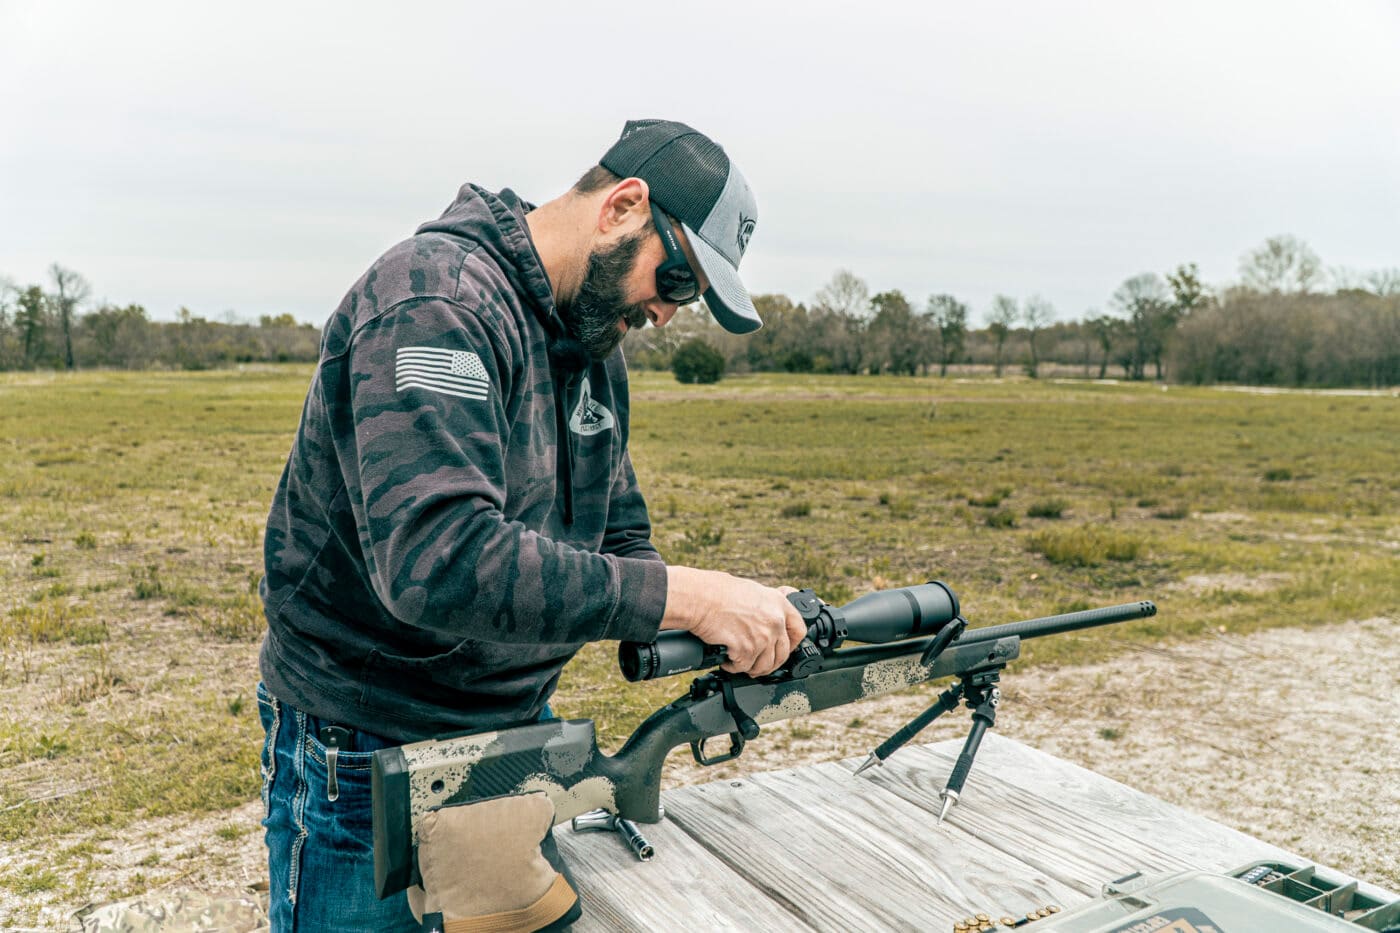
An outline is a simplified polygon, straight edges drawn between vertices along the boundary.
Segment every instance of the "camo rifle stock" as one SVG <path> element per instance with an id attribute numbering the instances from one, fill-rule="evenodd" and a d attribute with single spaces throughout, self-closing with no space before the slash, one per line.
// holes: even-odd
<path id="1" fill-rule="evenodd" d="M 999 670 L 1020 655 L 1020 640 L 1148 616 L 1157 611 L 1151 602 L 1141 602 L 973 630 L 962 631 L 955 595 L 940 583 L 872 593 L 838 610 L 813 600 L 803 609 L 816 655 L 799 648 L 780 671 L 759 679 L 719 672 L 698 678 L 687 693 L 648 716 L 614 756 L 597 749 L 593 720 L 550 720 L 487 732 L 437 738 L 375 752 L 371 774 L 376 891 L 381 898 L 418 882 L 414 851 L 418 819 L 435 807 L 503 795 L 542 791 L 554 802 L 556 824 L 600 807 L 632 821 L 657 822 L 663 761 L 672 749 L 689 743 L 698 762 L 710 765 L 736 757 L 761 724 L 800 716 L 947 677 Z M 924 656 L 940 635 L 839 648 L 847 633 L 846 614 L 859 624 L 863 605 L 872 625 L 849 625 L 850 638 L 869 640 L 875 620 L 884 631 L 935 632 L 956 620 L 959 634 L 926 661 Z M 702 750 L 707 739 L 728 735 L 732 744 L 728 753 L 708 759 Z M 675 644 L 700 643 L 684 633 L 664 633 Z"/>

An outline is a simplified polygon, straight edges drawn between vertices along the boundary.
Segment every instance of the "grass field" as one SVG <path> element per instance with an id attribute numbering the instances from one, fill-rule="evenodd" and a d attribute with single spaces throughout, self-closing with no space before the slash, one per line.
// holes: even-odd
<path id="1" fill-rule="evenodd" d="M 651 507 L 659 547 L 668 559 L 815 589 L 834 603 L 879 588 L 938 578 L 955 588 L 973 625 L 1152 597 L 1162 610 L 1156 619 L 1027 645 L 1029 662 L 1099 660 L 1130 642 L 1188 638 L 1205 630 L 1308 624 L 1400 613 L 1400 400 L 1393 395 L 1274 393 L 1067 382 L 756 376 L 693 388 L 649 372 L 633 378 L 633 457 Z M 202 373 L 0 374 L 0 852 L 0 888 L 31 900 L 110 900 L 179 873 L 157 859 L 124 890 L 89 891 L 93 871 L 134 820 L 227 809 L 257 796 L 260 733 L 253 694 L 262 617 L 257 598 L 262 524 L 294 430 L 311 370 L 289 367 Z M 681 690 L 682 681 L 630 686 L 615 674 L 612 645 L 591 646 L 566 672 L 555 705 L 560 714 L 596 716 L 604 744 L 613 747 L 648 712 Z M 220 834 L 257 833 L 259 827 L 230 822 Z"/>

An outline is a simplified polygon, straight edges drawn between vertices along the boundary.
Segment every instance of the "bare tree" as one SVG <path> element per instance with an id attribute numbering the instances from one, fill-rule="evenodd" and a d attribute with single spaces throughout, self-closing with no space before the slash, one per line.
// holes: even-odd
<path id="1" fill-rule="evenodd" d="M 865 281 L 848 270 L 840 269 L 833 276 L 832 280 L 818 291 L 814 297 L 814 305 L 838 315 L 863 319 L 870 317 L 871 313 L 870 291 Z"/>
<path id="2" fill-rule="evenodd" d="M 837 271 L 830 282 L 815 294 L 810 316 L 815 334 L 819 334 L 829 346 L 833 368 L 840 372 L 860 373 L 868 362 L 865 348 L 867 327 L 872 311 L 869 289 L 864 281 L 849 271 L 843 269 Z"/>
<path id="3" fill-rule="evenodd" d="M 1382 298 L 1400 294 L 1400 267 L 1391 267 L 1368 271 L 1342 266 L 1333 266 L 1328 269 L 1328 278 L 1333 289 L 1338 293 L 1346 291 L 1360 291 L 1369 292 Z"/>
<path id="4" fill-rule="evenodd" d="M 1121 348 L 1130 343 L 1127 337 L 1128 325 L 1126 321 L 1106 315 L 1098 315 L 1085 322 L 1092 331 L 1101 351 L 1098 379 L 1106 378 L 1109 365 L 1115 359 L 1121 359 Z M 1126 369 L 1125 376 L 1131 374 Z"/>
<path id="5" fill-rule="evenodd" d="M 1035 379 L 1038 374 L 1038 364 L 1037 335 L 1055 318 L 1055 309 L 1048 300 L 1039 295 L 1033 295 L 1025 302 L 1022 317 L 1028 331 L 1030 357 L 1027 367 L 1027 375 Z"/>
<path id="6" fill-rule="evenodd" d="M 1125 280 L 1111 298 L 1112 304 L 1126 315 L 1133 339 L 1132 353 L 1127 367 L 1129 378 L 1142 379 L 1145 375 L 1145 365 L 1150 359 L 1156 363 L 1157 378 L 1162 378 L 1162 359 L 1167 333 L 1175 323 L 1176 317 L 1166 286 L 1155 273 L 1143 273 Z"/>
<path id="7" fill-rule="evenodd" d="M 64 345 L 64 356 L 65 366 L 69 371 L 75 368 L 72 344 L 72 332 L 79 305 L 90 297 L 90 288 L 87 281 L 78 273 L 54 262 L 49 269 L 55 288 L 54 305 Z"/>
<path id="8" fill-rule="evenodd" d="M 1400 296 L 1400 267 L 1391 267 L 1373 271 L 1366 278 L 1368 290 L 1381 297 Z"/>
<path id="9" fill-rule="evenodd" d="M 1084 370 L 1083 374 L 1086 379 L 1090 377 L 1091 373 L 1093 349 L 1097 339 L 1093 320 L 1099 316 L 1098 308 L 1090 308 L 1084 314 L 1078 329 L 1078 336 L 1081 342 Z"/>
<path id="10" fill-rule="evenodd" d="M 994 297 L 989 317 L 988 329 L 994 341 L 995 347 L 995 376 L 1001 377 L 1003 369 L 1003 354 L 1004 346 L 1011 329 L 1019 319 L 1019 309 L 1016 299 L 1000 294 Z"/>
<path id="11" fill-rule="evenodd" d="M 1302 241 L 1292 235 L 1284 234 L 1269 238 L 1259 247 L 1241 259 L 1240 272 L 1245 285 L 1257 291 L 1278 293 L 1307 292 L 1320 278 L 1322 267 L 1319 257 Z"/>

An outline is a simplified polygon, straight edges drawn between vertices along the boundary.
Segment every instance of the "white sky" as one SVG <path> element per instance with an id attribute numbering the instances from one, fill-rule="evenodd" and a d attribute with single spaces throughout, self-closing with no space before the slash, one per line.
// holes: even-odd
<path id="1" fill-rule="evenodd" d="M 1329 264 L 1364 269 L 1400 266 L 1400 2 L 1208 2 L 708 3 L 688 5 L 556 2 L 298 3 L 0 0 L 0 275 L 22 284 L 41 281 L 54 260 L 84 274 L 98 299 L 140 303 L 165 320 L 182 304 L 207 317 L 289 312 L 319 324 L 376 255 L 443 209 L 463 181 L 513 189 L 538 202 L 560 193 L 607 149 L 627 118 L 659 116 L 686 121 L 721 142 L 757 190 L 761 218 L 742 272 L 751 290 L 806 300 L 842 266 L 878 290 L 901 288 L 919 307 L 932 292 L 950 292 L 970 304 L 979 323 L 994 293 L 1045 295 L 1065 319 L 1104 305 L 1123 278 L 1195 260 L 1212 285 L 1235 279 L 1239 257 L 1271 234 L 1295 233 Z"/>

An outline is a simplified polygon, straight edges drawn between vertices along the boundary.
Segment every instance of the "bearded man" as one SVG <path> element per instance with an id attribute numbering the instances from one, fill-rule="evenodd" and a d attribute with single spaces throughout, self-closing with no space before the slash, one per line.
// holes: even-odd
<path id="1" fill-rule="evenodd" d="M 325 324 L 319 361 L 268 520 L 262 594 L 269 627 L 260 655 L 259 705 L 267 735 L 262 757 L 273 930 L 419 929 L 402 893 L 379 902 L 374 896 L 369 767 L 374 750 L 443 734 L 487 730 L 551 716 L 548 703 L 562 668 L 584 643 L 601 639 L 652 641 L 660 629 L 683 629 L 729 650 L 725 669 L 759 676 L 777 669 L 806 631 L 786 592 L 720 572 L 665 564 L 650 541 L 650 520 L 629 459 L 627 374 L 618 345 L 629 330 L 665 325 L 682 305 L 701 297 L 724 328 L 743 334 L 762 325 L 737 270 L 757 220 L 756 202 L 747 183 L 718 144 L 683 123 L 629 121 L 621 137 L 569 192 L 535 208 L 512 193 L 464 185 L 446 212 L 375 261 Z"/>

